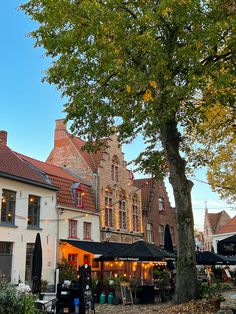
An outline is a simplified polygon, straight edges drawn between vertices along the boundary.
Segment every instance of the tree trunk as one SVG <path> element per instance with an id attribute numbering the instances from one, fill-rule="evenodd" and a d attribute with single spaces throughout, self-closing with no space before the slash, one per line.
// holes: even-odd
<path id="1" fill-rule="evenodd" d="M 177 263 L 176 284 L 176 288 L 174 300 L 177 303 L 183 303 L 196 298 L 196 290 L 197 278 L 195 253 L 194 232 L 194 225 L 191 200 L 191 191 L 193 183 L 186 178 L 185 169 L 185 160 L 180 155 L 179 149 L 180 135 L 177 128 L 177 122 L 174 118 L 164 123 L 161 129 L 161 138 L 168 164 L 169 170 L 169 180 L 173 189 L 176 208 L 177 232 Z"/>

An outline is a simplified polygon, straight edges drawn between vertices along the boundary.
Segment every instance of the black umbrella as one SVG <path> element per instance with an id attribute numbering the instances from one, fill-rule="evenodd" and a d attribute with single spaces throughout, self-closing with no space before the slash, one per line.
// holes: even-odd
<path id="1" fill-rule="evenodd" d="M 35 294 L 42 292 L 41 291 L 41 283 L 42 265 L 42 251 L 40 234 L 38 233 L 37 232 L 35 243 L 33 254 L 32 267 L 32 293 Z"/>
<path id="2" fill-rule="evenodd" d="M 214 253 L 209 251 L 205 251 L 203 252 L 196 252 L 196 261 L 198 265 L 226 265 L 230 264 L 229 259 L 226 257 L 219 254 Z"/>
<path id="3" fill-rule="evenodd" d="M 220 241 L 218 241 L 217 246 L 217 250 L 220 254 L 225 255 L 236 255 L 236 234 L 232 236 L 231 236 Z"/>
<path id="4" fill-rule="evenodd" d="M 173 253 L 174 249 L 173 250 L 173 245 L 172 238 L 169 225 L 167 223 L 165 227 L 164 240 L 164 248 L 165 250 Z M 173 261 L 169 260 L 168 262 L 167 260 L 167 268 L 170 270 L 176 269 L 175 268 Z"/>
<path id="5" fill-rule="evenodd" d="M 96 260 L 105 261 L 113 260 L 132 261 L 159 261 L 165 259 L 175 259 L 175 255 L 173 253 L 169 252 L 166 251 L 158 247 L 154 244 L 149 243 L 142 240 L 140 240 L 136 242 L 127 246 L 127 245 L 123 248 L 114 250 L 103 255 L 99 258 Z"/>

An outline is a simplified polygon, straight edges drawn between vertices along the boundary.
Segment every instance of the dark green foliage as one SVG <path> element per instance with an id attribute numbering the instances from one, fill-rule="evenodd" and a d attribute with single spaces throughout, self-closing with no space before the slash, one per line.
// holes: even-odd
<path id="1" fill-rule="evenodd" d="M 78 280 L 78 272 L 76 266 L 69 263 L 68 260 L 64 259 L 63 258 L 59 264 L 58 263 L 59 273 L 59 281 L 62 282 L 65 280 Z"/>

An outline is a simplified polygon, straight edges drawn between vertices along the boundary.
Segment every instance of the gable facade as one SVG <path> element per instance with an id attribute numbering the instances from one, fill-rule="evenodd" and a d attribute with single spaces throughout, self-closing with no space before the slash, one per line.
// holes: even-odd
<path id="1" fill-rule="evenodd" d="M 211 251 L 213 247 L 213 236 L 231 219 L 229 215 L 224 210 L 218 213 L 208 213 L 208 209 L 206 207 L 205 211 L 204 226 L 204 250 L 207 251 L 205 250 Z"/>
<path id="2" fill-rule="evenodd" d="M 152 179 L 148 178 L 146 179 L 140 179 L 134 180 L 134 184 L 141 189 L 142 204 L 143 214 L 143 225 L 145 226 L 144 231 L 144 239 L 149 242 L 155 243 L 157 246 L 164 247 L 165 230 L 168 224 L 170 229 L 172 240 L 173 245 L 175 248 L 177 242 L 176 233 L 176 214 L 175 209 L 171 207 L 165 186 L 163 181 L 156 181 Z"/>
<path id="3" fill-rule="evenodd" d="M 47 162 L 54 165 L 63 166 L 80 176 L 84 181 L 89 183 L 92 187 L 97 210 L 100 214 L 100 228 L 102 241 L 124 242 L 132 243 L 143 236 L 142 214 L 141 205 L 141 193 L 139 188 L 135 187 L 124 159 L 124 155 L 115 136 L 107 140 L 108 148 L 102 149 L 95 154 L 83 152 L 81 147 L 86 143 L 76 137 L 71 136 L 67 131 L 63 120 L 57 120 L 56 125 L 54 139 L 54 147 L 47 160 Z"/>

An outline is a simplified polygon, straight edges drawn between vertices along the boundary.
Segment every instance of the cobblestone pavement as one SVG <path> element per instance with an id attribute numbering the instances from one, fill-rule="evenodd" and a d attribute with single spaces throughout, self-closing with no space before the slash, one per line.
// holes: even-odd
<path id="1" fill-rule="evenodd" d="M 105 305 L 96 304 L 95 307 L 96 314 L 118 314 L 122 313 L 129 314 L 155 314 L 159 310 L 162 308 L 170 306 L 171 302 L 167 302 L 165 303 L 156 304 L 140 305 L 113 305 L 103 304 Z"/>

